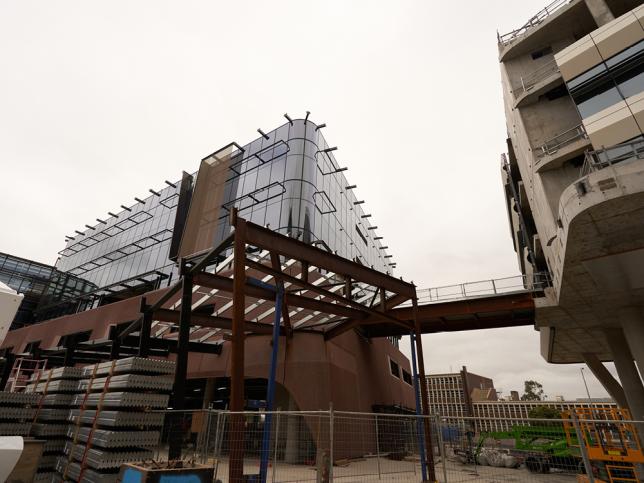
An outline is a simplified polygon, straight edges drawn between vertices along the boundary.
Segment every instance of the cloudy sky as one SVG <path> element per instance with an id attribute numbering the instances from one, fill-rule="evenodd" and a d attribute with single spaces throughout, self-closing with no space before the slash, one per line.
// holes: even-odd
<path id="1" fill-rule="evenodd" d="M 309 109 L 313 121 L 327 123 L 325 137 L 339 148 L 337 155 L 367 206 L 398 263 L 397 274 L 423 287 L 518 275 L 501 188 L 499 158 L 506 137 L 497 56 L 496 29 L 503 33 L 519 26 L 544 6 L 547 0 L 429 1 L 176 1 L 40 1 L 0 2 L 0 204 L 1 210 L 0 251 L 53 264 L 66 236 L 154 188 L 162 187 L 164 179 L 177 180 L 182 170 L 196 170 L 200 158 L 233 140 L 242 144 L 257 137 L 256 128 L 271 129 L 284 122 L 283 112 L 299 118 Z M 433 373 L 468 366 L 469 371 L 492 377 L 505 394 L 521 388 L 525 378 L 542 381 L 546 395 L 585 396 L 578 366 L 550 366 L 539 356 L 538 335 L 531 327 L 424 337 L 427 368 Z M 591 396 L 606 395 L 597 381 L 589 376 Z"/>

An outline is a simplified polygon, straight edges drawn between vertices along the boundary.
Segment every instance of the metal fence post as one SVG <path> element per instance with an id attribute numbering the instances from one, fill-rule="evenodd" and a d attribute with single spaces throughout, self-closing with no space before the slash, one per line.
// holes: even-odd
<path id="1" fill-rule="evenodd" d="M 333 459 L 334 439 L 334 416 L 333 405 L 334 404 L 330 403 L 329 412 L 329 482 L 333 482 L 333 463 L 334 457 Z"/>
<path id="2" fill-rule="evenodd" d="M 375 426 L 376 448 L 377 465 L 378 473 L 378 479 L 381 479 L 381 466 L 380 462 L 379 445 L 379 434 L 378 421 L 378 417 L 376 413 L 375 418 Z"/>
<path id="3" fill-rule="evenodd" d="M 442 428 L 440 415 L 435 415 L 436 426 L 436 430 L 438 437 L 438 443 L 440 451 L 441 456 L 441 460 L 443 472 L 444 482 L 448 482 L 447 477 L 446 456 L 444 439 L 443 438 Z"/>
<path id="4" fill-rule="evenodd" d="M 579 423 L 577 416 L 574 411 L 571 411 L 571 417 L 579 444 L 581 455 L 582 453 L 582 458 L 588 479 L 589 483 L 595 483 L 594 474 L 593 476 L 592 467 L 586 449 L 584 440 Z"/>
<path id="5" fill-rule="evenodd" d="M 207 416 L 206 419 L 205 431 L 205 435 L 202 439 L 201 452 L 201 460 L 202 464 L 206 464 L 208 455 L 208 450 L 210 441 L 211 425 L 212 403 L 206 411 Z"/>
<path id="6" fill-rule="evenodd" d="M 273 459 L 272 476 L 272 482 L 275 483 L 278 449 L 279 438 L 280 420 L 280 414 L 279 409 L 276 414 L 275 425 L 275 429 L 274 452 Z"/>

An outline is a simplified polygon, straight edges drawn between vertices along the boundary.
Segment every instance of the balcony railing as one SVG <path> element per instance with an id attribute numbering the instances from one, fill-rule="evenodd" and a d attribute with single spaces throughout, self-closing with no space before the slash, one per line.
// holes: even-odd
<path id="1" fill-rule="evenodd" d="M 419 304 L 435 303 L 487 296 L 523 292 L 537 292 L 542 291 L 551 284 L 549 275 L 545 272 L 528 275 L 522 275 L 497 279 L 479 281 L 417 290 L 418 300 Z"/>
<path id="2" fill-rule="evenodd" d="M 554 58 L 552 60 L 537 69 L 531 73 L 525 76 L 521 76 L 521 84 L 524 92 L 530 91 L 535 85 L 544 80 L 555 73 L 559 72 L 559 67 L 556 62 Z"/>
<path id="3" fill-rule="evenodd" d="M 538 157 L 542 157 L 556 153 L 560 148 L 580 139 L 587 139 L 587 134 L 582 123 L 559 134 L 553 138 L 547 141 L 536 149 L 537 155 Z"/>
<path id="4" fill-rule="evenodd" d="M 497 34 L 499 44 L 506 45 L 510 43 L 527 32 L 527 31 L 543 22 L 548 17 L 557 10 L 571 1 L 572 0 L 555 0 L 531 18 L 521 27 L 503 35 Z"/>
<path id="5" fill-rule="evenodd" d="M 624 161 L 628 161 L 638 159 L 644 159 L 644 139 L 638 140 L 620 144 L 614 146 L 593 151 L 586 151 L 584 163 L 581 169 L 581 177 L 585 176 L 593 172 Z"/>

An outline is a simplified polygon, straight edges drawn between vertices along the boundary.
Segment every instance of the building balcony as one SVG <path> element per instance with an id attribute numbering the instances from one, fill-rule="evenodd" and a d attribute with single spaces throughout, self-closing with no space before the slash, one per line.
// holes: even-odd
<path id="1" fill-rule="evenodd" d="M 584 0 L 555 0 L 532 17 L 523 25 L 517 29 L 502 35 L 497 34 L 499 53 L 499 60 L 503 62 L 513 57 L 527 53 L 543 44 L 545 39 L 551 37 L 553 31 L 561 31 L 562 28 L 566 29 L 566 19 L 561 19 L 571 14 L 570 10 L 583 6 Z"/>
<path id="2" fill-rule="evenodd" d="M 593 151 L 587 151 L 585 157 L 584 164 L 581 169 L 580 173 L 581 177 L 587 176 L 591 173 L 622 162 L 644 159 L 644 140 L 640 139 L 632 142 L 619 144 L 611 147 Z"/>
<path id="3" fill-rule="evenodd" d="M 591 145 L 583 124 L 579 124 L 558 134 L 541 145 L 533 149 L 537 157 L 535 164 L 536 171 L 540 172 L 551 169 L 559 168 L 564 162 L 581 154 Z"/>
<path id="4" fill-rule="evenodd" d="M 521 87 L 514 89 L 515 99 L 514 107 L 518 108 L 538 101 L 539 97 L 564 82 L 560 72 L 559 67 L 553 57 L 550 61 L 540 67 L 531 73 L 521 77 Z"/>
<path id="5" fill-rule="evenodd" d="M 499 45 L 506 46 L 516 41 L 526 35 L 530 30 L 539 25 L 557 10 L 571 1 L 572 0 L 555 0 L 528 20 L 524 25 L 519 28 L 505 34 L 501 35 L 497 32 L 497 36 Z"/>

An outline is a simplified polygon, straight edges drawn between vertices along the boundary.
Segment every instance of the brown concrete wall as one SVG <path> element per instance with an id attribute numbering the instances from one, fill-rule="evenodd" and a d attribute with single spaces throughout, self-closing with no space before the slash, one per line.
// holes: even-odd
<path id="1" fill-rule="evenodd" d="M 372 412 L 372 405 L 398 405 L 414 408 L 413 388 L 389 373 L 389 357 L 411 373 L 409 360 L 385 339 L 365 340 L 352 330 L 327 343 L 321 333 L 295 333 L 291 339 L 281 336 L 276 380 L 292 394 L 300 410 L 327 410 L 331 401 L 336 410 Z M 91 339 L 99 339 L 107 336 L 110 324 L 119 324 L 139 317 L 140 297 L 130 299 L 76 314 L 62 317 L 24 328 L 9 332 L 1 347 L 12 347 L 14 353 L 23 351 L 27 343 L 40 340 L 42 348 L 55 347 L 63 335 L 92 329 Z M 250 378 L 267 378 L 271 353 L 270 336 L 248 336 L 245 346 L 245 375 Z M 221 355 L 190 354 L 188 371 L 189 378 L 203 378 L 228 376 L 230 363 L 230 344 L 225 342 Z M 161 290 L 147 294 L 147 303 L 154 303 L 166 290 Z"/>

